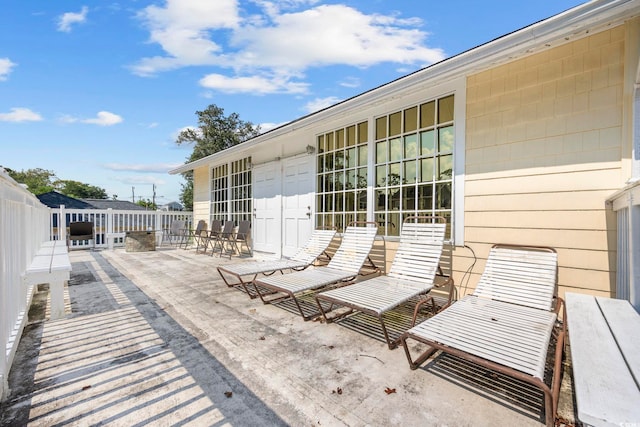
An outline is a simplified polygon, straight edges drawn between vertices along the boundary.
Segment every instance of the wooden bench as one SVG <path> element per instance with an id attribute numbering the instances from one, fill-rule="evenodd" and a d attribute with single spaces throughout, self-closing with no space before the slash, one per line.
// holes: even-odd
<path id="1" fill-rule="evenodd" d="M 571 293 L 566 293 L 566 304 L 577 411 L 578 418 L 583 423 L 595 426 L 610 425 L 640 425 L 640 316 L 628 301 Z"/>
<path id="2" fill-rule="evenodd" d="M 57 240 L 53 241 L 44 242 L 23 275 L 23 282 L 24 286 L 34 286 L 41 283 L 50 283 L 51 308 L 50 313 L 51 319 L 56 319 L 64 317 L 64 284 L 70 277 L 71 265 L 68 254 L 68 249 L 64 241 Z"/>

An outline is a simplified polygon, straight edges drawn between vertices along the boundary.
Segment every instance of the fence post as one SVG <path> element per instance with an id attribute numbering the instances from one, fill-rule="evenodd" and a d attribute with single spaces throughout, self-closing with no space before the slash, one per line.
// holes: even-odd
<path id="1" fill-rule="evenodd" d="M 65 205 L 60 205 L 60 210 L 59 214 L 58 227 L 59 240 L 64 241 L 66 242 L 67 236 L 67 230 L 66 232 L 67 225 L 66 218 Z"/>

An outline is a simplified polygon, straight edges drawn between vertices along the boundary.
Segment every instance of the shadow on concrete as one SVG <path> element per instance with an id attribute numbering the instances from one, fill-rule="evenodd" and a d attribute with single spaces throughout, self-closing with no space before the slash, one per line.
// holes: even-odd
<path id="1" fill-rule="evenodd" d="M 121 425 L 142 425 L 153 422 L 163 425 L 183 425 L 189 423 L 209 425 L 287 425 L 283 420 L 230 372 L 191 335 L 149 298 L 133 283 L 121 274 L 98 252 L 92 252 L 89 261 L 74 263 L 72 277 L 68 288 L 72 311 L 65 319 L 54 321 L 33 320 L 25 329 L 10 377 L 11 393 L 2 408 L 1 425 L 91 425 L 113 423 Z M 46 292 L 38 293 L 34 301 L 46 301 Z M 34 310 L 44 313 L 44 304 L 33 305 Z"/>

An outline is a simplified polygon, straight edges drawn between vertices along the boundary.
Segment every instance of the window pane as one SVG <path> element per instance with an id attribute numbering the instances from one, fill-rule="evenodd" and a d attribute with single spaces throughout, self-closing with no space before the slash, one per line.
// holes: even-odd
<path id="1" fill-rule="evenodd" d="M 429 182 L 433 181 L 434 177 L 434 158 L 426 158 L 421 160 L 421 169 L 420 182 Z"/>
<path id="2" fill-rule="evenodd" d="M 387 210 L 399 210 L 400 206 L 400 187 L 397 187 L 389 189 L 388 193 L 387 206 Z"/>
<path id="3" fill-rule="evenodd" d="M 375 209 L 378 210 L 385 210 L 386 208 L 386 190 L 375 190 L 375 198 L 376 202 Z"/>
<path id="4" fill-rule="evenodd" d="M 317 212 L 324 212 L 324 205 L 323 207 L 324 196 L 322 195 L 317 195 L 316 198 L 316 208 Z"/>
<path id="5" fill-rule="evenodd" d="M 326 147 L 328 151 L 334 150 L 334 136 L 333 132 L 326 134 Z"/>
<path id="6" fill-rule="evenodd" d="M 437 204 L 436 209 L 451 209 L 451 182 L 446 182 L 444 183 L 436 183 Z"/>
<path id="7" fill-rule="evenodd" d="M 363 145 L 363 146 L 358 147 L 358 166 L 366 166 L 368 162 L 368 152 L 367 145 Z"/>
<path id="8" fill-rule="evenodd" d="M 344 202 L 343 204 L 344 198 L 344 193 L 336 193 L 335 198 L 335 212 L 342 212 L 344 207 Z"/>
<path id="9" fill-rule="evenodd" d="M 416 158 L 418 153 L 417 134 L 413 134 L 404 137 L 404 158 L 407 159 Z"/>
<path id="10" fill-rule="evenodd" d="M 415 160 L 403 162 L 404 168 L 404 176 L 403 183 L 409 183 L 407 184 L 415 183 L 417 178 L 417 163 Z"/>
<path id="11" fill-rule="evenodd" d="M 334 153 L 329 153 L 325 154 L 325 165 L 324 170 L 327 171 L 331 171 L 335 168 L 333 167 L 334 163 Z"/>
<path id="12" fill-rule="evenodd" d="M 359 168 L 357 174 L 357 184 L 358 188 L 366 188 L 368 183 L 367 180 L 367 169 L 365 168 Z"/>
<path id="13" fill-rule="evenodd" d="M 402 116 L 401 112 L 397 112 L 390 115 L 389 116 L 389 137 L 397 135 L 401 133 L 401 120 Z"/>
<path id="14" fill-rule="evenodd" d="M 416 188 L 413 186 L 403 187 L 402 194 L 403 192 L 403 210 L 415 210 L 416 196 L 415 198 Z"/>
<path id="15" fill-rule="evenodd" d="M 442 98 L 438 100 L 438 123 L 442 123 L 446 122 L 453 121 L 454 115 L 454 95 L 447 96 L 449 97 Z"/>
<path id="16" fill-rule="evenodd" d="M 325 190 L 326 192 L 330 192 L 333 191 L 334 188 L 333 183 L 333 173 L 329 173 L 324 175 L 325 177 Z"/>
<path id="17" fill-rule="evenodd" d="M 344 186 L 344 171 L 340 171 L 335 173 L 335 183 L 334 188 L 336 191 L 343 190 Z"/>
<path id="18" fill-rule="evenodd" d="M 386 184 L 390 186 L 391 185 L 400 185 L 401 183 L 401 164 L 399 163 L 394 163 L 389 165 L 389 171 L 388 178 Z"/>
<path id="19" fill-rule="evenodd" d="M 339 170 L 344 168 L 344 151 L 336 151 L 335 154 L 335 161 L 334 168 L 335 170 Z"/>
<path id="20" fill-rule="evenodd" d="M 417 129 L 417 107 L 413 107 L 405 110 L 404 113 L 404 132 L 408 132 L 413 131 Z"/>
<path id="21" fill-rule="evenodd" d="M 433 126 L 435 123 L 435 102 L 431 101 L 420 106 L 420 127 L 423 128 Z"/>
<path id="22" fill-rule="evenodd" d="M 345 211 L 355 211 L 355 192 L 349 192 L 345 193 Z"/>
<path id="23" fill-rule="evenodd" d="M 364 190 L 359 190 L 357 193 L 357 199 L 358 205 L 357 207 L 358 211 L 366 211 L 367 207 L 367 192 Z"/>
<path id="24" fill-rule="evenodd" d="M 443 128 L 439 129 L 439 153 L 446 153 L 453 152 L 454 142 L 454 126 L 448 126 Z"/>
<path id="25" fill-rule="evenodd" d="M 347 128 L 347 138 L 346 145 L 349 146 L 354 146 L 356 143 L 356 127 L 357 126 L 353 125 Z"/>
<path id="26" fill-rule="evenodd" d="M 437 158 L 438 164 L 438 168 L 437 179 L 442 180 L 451 179 L 452 175 L 453 159 L 453 155 L 448 155 L 446 156 L 442 156 Z"/>
<path id="27" fill-rule="evenodd" d="M 400 218 L 400 214 L 398 213 L 391 213 L 388 215 L 387 228 L 387 234 L 393 236 L 398 236 L 400 232 L 401 225 Z"/>
<path id="28" fill-rule="evenodd" d="M 325 212 L 332 212 L 333 210 L 333 194 L 326 194 L 325 197 L 325 202 L 324 204 L 325 208 Z"/>
<path id="29" fill-rule="evenodd" d="M 376 143 L 376 163 L 378 164 L 383 163 L 387 161 L 387 148 L 386 150 L 387 145 L 386 141 L 383 141 Z"/>
<path id="30" fill-rule="evenodd" d="M 376 140 L 382 139 L 387 137 L 387 117 L 385 116 L 386 117 L 381 117 L 376 119 Z"/>
<path id="31" fill-rule="evenodd" d="M 402 159 L 402 155 L 403 151 L 402 143 L 400 138 L 396 138 L 389 141 L 390 151 L 389 161 L 398 161 Z"/>
<path id="32" fill-rule="evenodd" d="M 356 166 L 356 150 L 355 148 L 351 148 L 346 151 L 346 163 L 345 161 L 346 167 L 347 167 L 351 168 Z"/>
<path id="33" fill-rule="evenodd" d="M 363 143 L 368 141 L 368 122 L 363 122 L 358 124 L 358 143 Z"/>
<path id="34" fill-rule="evenodd" d="M 356 187 L 356 169 L 346 170 L 346 177 L 345 188 L 348 189 L 355 189 Z"/>
<path id="35" fill-rule="evenodd" d="M 380 187 L 386 185 L 386 165 L 381 165 L 383 166 L 377 166 L 376 169 L 376 186 Z"/>
<path id="36" fill-rule="evenodd" d="M 324 171 L 324 155 L 318 155 L 317 158 L 317 165 L 318 171 L 316 172 L 320 173 Z"/>
<path id="37" fill-rule="evenodd" d="M 420 133 L 421 147 L 421 156 L 433 156 L 435 152 L 435 135 L 433 130 L 428 131 Z"/>
<path id="38" fill-rule="evenodd" d="M 430 185 L 420 185 L 418 188 L 418 210 L 429 210 L 433 209 L 433 185 L 429 184 Z"/>
<path id="39" fill-rule="evenodd" d="M 344 129 L 339 129 L 341 130 L 336 131 L 336 149 L 344 148 L 345 138 L 345 134 Z"/>

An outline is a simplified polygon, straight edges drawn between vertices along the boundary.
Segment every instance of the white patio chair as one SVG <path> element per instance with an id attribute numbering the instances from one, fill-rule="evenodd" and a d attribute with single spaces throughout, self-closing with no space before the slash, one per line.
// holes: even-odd
<path id="1" fill-rule="evenodd" d="M 265 304 L 289 299 L 293 301 L 304 320 L 317 316 L 320 311 L 306 316 L 297 297 L 318 290 L 327 286 L 350 281 L 357 277 L 366 261 L 370 262 L 369 257 L 377 232 L 378 226 L 376 222 L 357 222 L 348 226 L 342 237 L 342 243 L 327 266 L 316 267 L 279 276 L 263 277 L 255 279 L 253 283 L 258 295 Z M 271 294 L 283 294 L 285 295 L 267 300 L 260 288 L 267 288 Z M 374 264 L 373 268 L 378 271 Z"/>
<path id="2" fill-rule="evenodd" d="M 324 255 L 325 259 L 330 259 L 326 251 L 336 233 L 336 229 L 319 229 L 314 230 L 308 242 L 294 255 L 288 259 L 283 259 L 268 261 L 245 262 L 220 266 L 217 269 L 220 275 L 228 287 L 241 287 L 252 298 L 257 297 L 257 294 L 250 292 L 247 285 L 253 282 L 257 276 L 261 274 L 267 276 L 277 272 L 284 273 L 285 270 L 302 270 L 310 266 L 317 260 Z M 250 278 L 247 280 L 243 279 L 243 276 Z"/>
<path id="3" fill-rule="evenodd" d="M 491 250 L 484 271 L 474 292 L 433 317 L 410 329 L 401 338 L 410 367 L 414 370 L 436 351 L 441 350 L 498 372 L 529 383 L 541 389 L 545 397 L 546 422 L 549 427 L 554 425 L 561 374 L 561 365 L 564 337 L 566 333 L 565 322 L 559 328 L 556 321 L 562 302 L 559 298 L 552 310 L 556 288 L 557 268 L 557 255 L 552 248 L 508 245 L 494 245 Z M 555 364 L 552 385 L 547 385 L 544 380 L 545 368 L 550 341 L 554 330 L 558 333 L 555 348 Z M 407 342 L 409 338 L 431 346 L 413 361 Z"/>
<path id="4" fill-rule="evenodd" d="M 369 314 L 379 319 L 385 339 L 390 349 L 396 348 L 401 339 L 390 340 L 389 334 L 384 322 L 384 314 L 415 297 L 426 294 L 432 289 L 442 253 L 446 228 L 445 218 L 440 217 L 410 217 L 405 220 L 402 227 L 399 246 L 388 274 L 346 286 L 316 294 L 316 302 L 327 323 L 344 317 L 355 310 Z M 333 317 L 327 317 L 328 312 L 322 308 L 322 301 L 351 309 Z M 452 285 L 452 279 L 447 278 L 447 284 Z"/>

